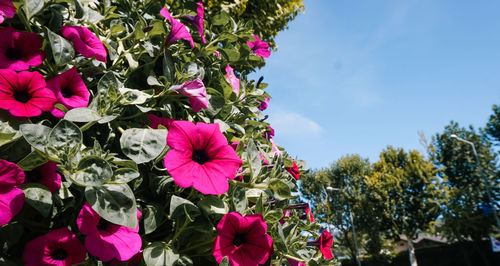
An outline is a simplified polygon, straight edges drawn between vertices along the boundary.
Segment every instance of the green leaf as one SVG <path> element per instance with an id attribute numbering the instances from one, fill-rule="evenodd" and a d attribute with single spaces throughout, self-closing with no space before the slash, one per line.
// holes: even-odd
<path id="1" fill-rule="evenodd" d="M 221 13 L 214 16 L 213 16 L 212 20 L 212 24 L 216 26 L 224 25 L 229 22 L 229 15 L 225 12 L 221 12 Z"/>
<path id="2" fill-rule="evenodd" d="M 45 146 L 46 146 L 48 142 L 48 138 L 51 131 L 51 128 L 42 125 L 36 124 L 24 124 L 20 125 L 19 129 L 21 133 L 27 142 L 36 149 L 43 152 L 45 151 Z"/>
<path id="3" fill-rule="evenodd" d="M 279 197 L 284 198 L 293 198 L 292 194 L 291 196 L 291 191 L 289 186 L 284 182 L 278 179 L 275 179 L 270 181 L 269 186 Z"/>
<path id="4" fill-rule="evenodd" d="M 0 247 L 5 250 L 11 249 L 21 238 L 23 235 L 24 228 L 23 225 L 17 222 L 12 222 L 0 227 Z M 15 265 L 17 264 L 13 264 L 11 265 Z M 9 264 L 5 265 L 8 266 Z"/>
<path id="5" fill-rule="evenodd" d="M 200 66 L 193 62 L 189 62 L 184 65 L 184 73 L 188 74 L 192 79 L 198 78 L 203 79 L 205 74 L 204 68 L 201 66 Z"/>
<path id="6" fill-rule="evenodd" d="M 42 214 L 42 216 L 47 217 L 49 216 L 52 206 L 52 195 L 50 191 L 45 186 L 38 184 L 32 183 L 23 185 L 22 189 L 23 189 L 25 195 L 25 199 L 27 203 Z"/>
<path id="7" fill-rule="evenodd" d="M 116 89 L 120 88 L 120 83 L 116 77 L 113 73 L 114 72 L 109 72 L 105 74 L 104 74 L 98 82 L 97 87 L 100 92 L 106 92 L 112 87 L 114 87 Z"/>
<path id="8" fill-rule="evenodd" d="M 265 214 L 264 219 L 267 222 L 265 223 L 272 224 L 278 222 L 283 216 L 283 211 L 280 209 L 275 209 L 270 211 Z"/>
<path id="9" fill-rule="evenodd" d="M 153 242 L 144 249 L 143 254 L 143 258 L 147 266 L 166 265 L 173 265 L 179 258 L 179 254 L 175 253 L 165 242 Z"/>
<path id="10" fill-rule="evenodd" d="M 48 146 L 53 149 L 55 153 L 59 154 L 63 153 L 68 154 L 79 149 L 82 143 L 82 133 L 80 130 L 80 128 L 71 122 L 63 119 L 52 129 L 49 135 L 48 140 Z"/>
<path id="11" fill-rule="evenodd" d="M 228 256 L 224 257 L 219 265 L 220 266 L 230 266 L 229 261 L 227 257 Z"/>
<path id="12" fill-rule="evenodd" d="M 262 193 L 259 197 L 257 202 L 255 206 L 255 213 L 259 214 L 263 214 L 264 212 L 263 197 Z"/>
<path id="13" fill-rule="evenodd" d="M 148 162 L 154 159 L 161 154 L 166 144 L 167 131 L 163 129 L 150 129 L 132 128 L 124 131 L 120 139 L 121 148 L 124 154 L 128 157 L 133 160 L 138 164 Z"/>
<path id="14" fill-rule="evenodd" d="M 123 99 L 119 102 L 124 105 L 137 104 L 142 104 L 152 97 L 153 96 L 149 94 L 139 90 L 126 88 L 120 88 L 119 91 L 123 96 Z"/>
<path id="15" fill-rule="evenodd" d="M 259 151 L 255 143 L 252 139 L 250 139 L 247 146 L 246 153 L 247 151 L 248 160 L 253 179 L 255 179 L 260 173 L 262 166 L 262 162 L 259 155 Z"/>
<path id="16" fill-rule="evenodd" d="M 208 195 L 197 203 L 198 207 L 207 215 L 209 215 L 218 214 L 223 215 L 229 212 L 229 208 L 225 202 L 217 197 L 212 195 Z"/>
<path id="17" fill-rule="evenodd" d="M 225 56 L 228 61 L 233 62 L 238 61 L 238 60 L 240 57 L 240 55 L 238 51 L 234 49 L 226 48 L 220 48 L 222 49 L 218 49 L 221 51 L 223 56 Z"/>
<path id="18" fill-rule="evenodd" d="M 88 122 L 97 121 L 102 118 L 98 112 L 92 109 L 86 107 L 82 107 L 80 108 L 75 108 L 68 111 L 65 116 L 64 119 L 69 121 L 78 122 Z"/>
<path id="19" fill-rule="evenodd" d="M 127 184 L 105 184 L 98 187 L 86 187 L 85 192 L 85 196 L 88 202 L 92 207 L 101 217 L 110 222 L 135 229 L 138 226 L 136 201 L 133 192 Z"/>
<path id="20" fill-rule="evenodd" d="M 169 215 L 171 219 L 175 219 L 176 218 L 182 216 L 182 214 L 186 214 L 188 219 L 193 220 L 192 218 L 197 217 L 200 213 L 200 212 L 197 206 L 190 201 L 186 199 L 173 195 L 172 195 L 170 203 L 170 208 Z"/>
<path id="21" fill-rule="evenodd" d="M 75 15 L 74 17 L 78 19 L 82 18 L 84 15 L 84 11 L 79 1 L 80 0 L 73 0 L 75 7 Z"/>
<path id="22" fill-rule="evenodd" d="M 176 72 L 172 56 L 171 55 L 167 50 L 164 54 L 163 61 L 163 75 L 167 80 L 167 81 L 171 83 L 174 81 L 176 74 Z"/>
<path id="23" fill-rule="evenodd" d="M 100 186 L 113 177 L 113 172 L 111 167 L 108 162 L 101 158 L 96 156 L 87 156 L 80 160 L 78 164 L 77 171 L 70 176 L 71 180 L 75 183 L 81 186 Z"/>
<path id="24" fill-rule="evenodd" d="M 75 55 L 75 52 L 72 43 L 67 40 L 61 36 L 53 32 L 46 28 L 49 41 L 51 47 L 52 53 L 55 63 L 59 66 L 65 65 L 70 62 L 71 62 Z"/>
<path id="25" fill-rule="evenodd" d="M 239 186 L 235 186 L 234 190 L 232 195 L 233 201 L 234 206 L 237 212 L 243 213 L 247 208 L 248 204 L 248 200 L 247 200 L 245 192 L 245 188 Z"/>
<path id="26" fill-rule="evenodd" d="M 144 216 L 143 221 L 144 219 L 144 228 L 145 234 L 148 234 L 154 232 L 161 223 L 163 222 L 164 218 L 164 214 L 161 206 L 157 205 L 146 205 Z"/>
<path id="27" fill-rule="evenodd" d="M 24 4 L 23 9 L 25 13 L 28 20 L 29 20 L 36 14 L 43 9 L 44 4 L 44 0 L 24 0 Z"/>
<path id="28" fill-rule="evenodd" d="M 20 131 L 19 133 L 19 125 L 16 124 L 12 122 L 4 121 L 0 121 L 0 146 L 2 146 L 9 143 L 18 140 L 22 135 Z"/>
<path id="29" fill-rule="evenodd" d="M 136 169 L 130 168 L 120 168 L 114 171 L 114 175 L 111 181 L 113 183 L 127 183 L 140 176 L 140 174 Z"/>
<path id="30" fill-rule="evenodd" d="M 42 156 L 36 151 L 33 151 L 25 157 L 20 161 L 16 164 L 24 171 L 30 171 L 41 165 L 45 164 L 48 160 Z"/>

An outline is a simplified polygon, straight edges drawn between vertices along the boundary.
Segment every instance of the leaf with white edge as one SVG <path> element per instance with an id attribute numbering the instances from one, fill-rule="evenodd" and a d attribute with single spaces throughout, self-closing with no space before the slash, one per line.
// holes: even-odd
<path id="1" fill-rule="evenodd" d="M 137 104 L 142 104 L 152 97 L 153 96 L 149 94 L 139 90 L 126 88 L 120 88 L 119 91 L 123 96 L 123 98 L 120 102 L 124 105 Z"/>
<path id="2" fill-rule="evenodd" d="M 98 187 L 93 186 L 85 188 L 85 196 L 92 209 L 98 213 L 104 219 L 112 223 L 135 229 L 138 225 L 136 200 L 132 191 L 127 184 L 105 184 Z"/>
<path id="3" fill-rule="evenodd" d="M 36 14 L 43 9 L 44 4 L 44 0 L 24 0 L 24 2 L 23 9 L 28 20 L 34 16 Z"/>
<path id="4" fill-rule="evenodd" d="M 172 195 L 170 203 L 170 209 L 169 216 L 173 219 L 183 215 L 184 214 L 191 218 L 198 216 L 200 212 L 197 206 L 190 201 L 183 198 Z"/>
<path id="5" fill-rule="evenodd" d="M 116 169 L 114 172 L 113 178 L 111 180 L 112 183 L 127 183 L 140 176 L 140 174 L 137 170 L 130 168 L 118 168 L 120 169 Z"/>
<path id="6" fill-rule="evenodd" d="M 251 138 L 248 143 L 246 151 L 247 151 L 248 160 L 250 164 L 250 168 L 252 173 L 252 177 L 255 178 L 259 175 L 262 167 L 262 162 L 259 155 L 259 151 L 255 143 Z"/>
<path id="7" fill-rule="evenodd" d="M 226 203 L 222 200 L 215 196 L 209 195 L 206 196 L 206 197 L 201 200 L 197 203 L 198 207 L 206 214 L 208 215 L 217 214 L 223 215 L 229 212 L 229 208 Z"/>
<path id="8" fill-rule="evenodd" d="M 64 119 L 69 121 L 78 122 L 88 122 L 97 121 L 102 118 L 100 114 L 96 111 L 92 109 L 86 107 L 83 107 L 79 108 L 75 108 L 68 111 L 65 116 Z"/>
<path id="9" fill-rule="evenodd" d="M 27 142 L 36 149 L 43 152 L 45 151 L 45 147 L 48 143 L 49 133 L 50 135 L 51 129 L 49 127 L 37 124 L 22 124 L 19 128 L 21 133 Z"/>
<path id="10" fill-rule="evenodd" d="M 27 184 L 23 185 L 22 189 L 23 189 L 25 195 L 25 199 L 28 204 L 41 213 L 44 217 L 48 217 L 50 213 L 52 206 L 52 195 L 50 191 L 45 186 L 38 184 L 33 183 L 31 184 Z"/>
<path id="11" fill-rule="evenodd" d="M 75 5 L 75 15 L 74 17 L 78 19 L 82 18 L 84 14 L 84 11 L 79 1 L 80 0 L 73 0 Z"/>
<path id="12" fill-rule="evenodd" d="M 61 120 L 51 131 L 49 135 L 48 142 L 48 146 L 58 153 L 62 152 L 67 154 L 74 150 L 78 150 L 82 143 L 82 133 L 79 127 L 67 120 Z"/>
<path id="13" fill-rule="evenodd" d="M 9 143 L 18 140 L 22 135 L 20 131 L 19 133 L 19 125 L 16 124 L 12 122 L 2 121 L 0 121 L 0 146 L 2 146 Z"/>
<path id="14" fill-rule="evenodd" d="M 232 197 L 234 205 L 235 208 L 237 212 L 243 213 L 247 208 L 248 204 L 248 200 L 246 197 L 245 188 L 239 186 L 235 186 L 234 191 L 233 189 Z"/>
<path id="15" fill-rule="evenodd" d="M 289 186 L 284 182 L 278 179 L 275 179 L 270 181 L 269 186 L 279 197 L 284 198 L 293 198 L 293 196 L 291 194 L 291 190 Z"/>
<path id="16" fill-rule="evenodd" d="M 113 172 L 111 167 L 108 162 L 101 158 L 96 156 L 87 156 L 80 160 L 78 164 L 77 171 L 70 176 L 71 180 L 75 183 L 81 186 L 100 186 L 113 177 Z"/>
<path id="17" fill-rule="evenodd" d="M 45 164 L 48 160 L 42 156 L 37 151 L 33 151 L 25 157 L 20 161 L 16 164 L 24 171 L 30 171 L 41 165 Z"/>
<path id="18" fill-rule="evenodd" d="M 75 52 L 72 43 L 67 40 L 61 36 L 53 32 L 46 28 L 47 33 L 52 52 L 53 57 L 55 62 L 58 66 L 62 66 L 72 61 L 75 55 Z"/>
<path id="19" fill-rule="evenodd" d="M 144 249 L 143 254 L 143 258 L 147 266 L 166 265 L 172 265 L 181 257 L 177 253 L 173 251 L 167 243 L 163 242 L 153 242 Z"/>
<path id="20" fill-rule="evenodd" d="M 268 224 L 272 224 L 278 222 L 283 216 L 283 211 L 280 209 L 275 209 L 270 211 L 265 214 L 264 219 Z"/>
<path id="21" fill-rule="evenodd" d="M 154 159 L 161 154 L 166 144 L 167 131 L 162 129 L 152 129 L 132 128 L 124 131 L 120 139 L 121 148 L 124 154 L 129 158 L 133 160 L 138 164 L 148 162 Z"/>
<path id="22" fill-rule="evenodd" d="M 162 208 L 160 205 L 146 205 L 144 216 L 143 221 L 144 219 L 144 230 L 145 234 L 148 234 L 154 232 L 157 228 L 163 221 L 165 218 Z"/>

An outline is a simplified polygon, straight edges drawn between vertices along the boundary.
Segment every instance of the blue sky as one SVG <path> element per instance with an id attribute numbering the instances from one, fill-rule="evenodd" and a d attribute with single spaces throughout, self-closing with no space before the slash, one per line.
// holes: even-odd
<path id="1" fill-rule="evenodd" d="M 429 139 L 453 119 L 463 125 L 484 126 L 492 112 L 491 106 L 500 102 L 500 1 L 450 1 L 432 0 L 396 1 L 304 0 L 306 11 L 289 24 L 290 29 L 280 33 L 276 40 L 280 50 L 271 54 L 265 67 L 256 73 L 253 78 L 263 75 L 269 86 L 267 90 L 273 97 L 266 112 L 270 117 L 269 121 L 276 131 L 275 141 L 293 156 L 307 161 L 307 167 L 314 168 L 328 167 L 330 163 L 347 154 L 357 153 L 373 162 L 378 159 L 378 154 L 388 145 L 423 151 L 417 132 L 422 131 Z"/>

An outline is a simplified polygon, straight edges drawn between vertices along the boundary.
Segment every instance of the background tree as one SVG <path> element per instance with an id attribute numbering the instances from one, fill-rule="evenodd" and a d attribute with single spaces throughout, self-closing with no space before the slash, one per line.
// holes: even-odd
<path id="1" fill-rule="evenodd" d="M 486 127 L 486 132 L 491 141 L 492 141 L 498 146 L 500 146 L 500 109 L 498 105 L 493 105 L 492 110 L 493 108 L 493 113 L 490 117 Z"/>
<path id="2" fill-rule="evenodd" d="M 448 237 L 460 241 L 473 240 L 478 251 L 483 257 L 485 265 L 489 265 L 478 245 L 482 237 L 487 237 L 493 230 L 494 218 L 490 215 L 485 214 L 484 208 L 491 204 L 488 199 L 481 171 L 481 168 L 489 183 L 495 202 L 499 201 L 498 176 L 498 171 L 496 167 L 496 154 L 492 149 L 492 144 L 481 129 L 477 133 L 471 125 L 467 129 L 459 126 L 457 122 L 452 122 L 446 126 L 443 133 L 439 133 L 435 135 L 431 149 L 435 164 L 441 168 L 438 174 L 445 186 L 446 202 L 443 214 L 443 226 L 439 229 Z M 449 138 L 452 134 L 474 143 L 479 158 L 480 168 L 476 167 L 476 162 L 471 145 Z M 494 130 L 494 124 L 488 124 L 488 129 Z"/>
<path id="3" fill-rule="evenodd" d="M 384 194 L 378 194 L 385 198 L 386 206 L 392 221 L 389 231 L 394 238 L 401 235 L 405 235 L 408 240 L 410 262 L 412 266 L 417 264 L 412 241 L 417 238 L 419 233 L 428 229 L 430 225 L 437 217 L 439 213 L 439 200 L 441 191 L 439 190 L 438 181 L 436 175 L 436 170 L 432 162 L 426 160 L 417 151 L 413 150 L 407 153 L 401 148 L 396 149 L 390 146 L 380 154 L 380 161 L 374 163 L 374 179 L 372 183 L 379 183 L 377 185 Z"/>

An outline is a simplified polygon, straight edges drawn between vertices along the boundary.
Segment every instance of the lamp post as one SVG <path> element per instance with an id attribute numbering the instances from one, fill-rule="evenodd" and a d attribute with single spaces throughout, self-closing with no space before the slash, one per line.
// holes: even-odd
<path id="1" fill-rule="evenodd" d="M 474 143 L 461 138 L 454 134 L 453 133 L 450 137 L 457 140 L 468 144 L 472 146 L 472 148 L 476 163 L 476 167 L 479 168 L 481 177 L 482 177 L 484 184 L 486 188 L 488 198 L 491 204 L 494 204 L 493 198 L 492 198 L 489 184 L 487 179 L 480 165 L 478 154 L 477 154 Z M 499 218 L 497 214 L 496 207 L 492 206 L 493 215 L 494 215 L 497 225 L 499 231 L 500 229 L 500 222 Z"/>
<path id="2" fill-rule="evenodd" d="M 350 205 L 351 204 L 347 203 L 350 219 L 352 227 L 353 236 L 353 240 L 355 248 L 355 258 L 358 266 L 361 266 L 361 263 L 359 258 L 359 254 L 357 241 L 355 227 L 353 219 L 352 211 L 351 210 Z M 328 186 L 326 189 L 328 190 L 326 191 L 342 191 L 341 189 Z"/>

